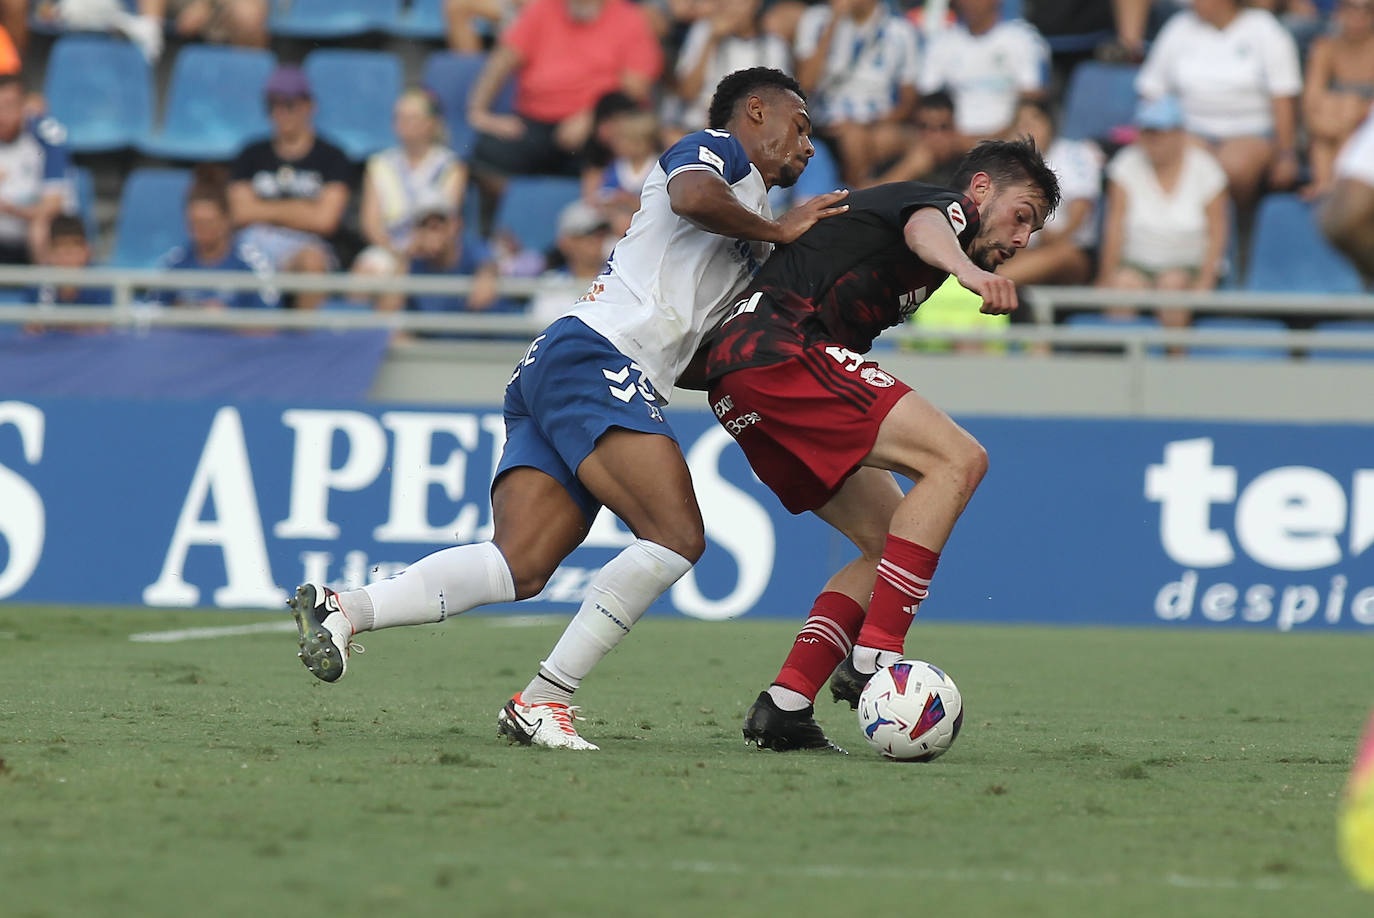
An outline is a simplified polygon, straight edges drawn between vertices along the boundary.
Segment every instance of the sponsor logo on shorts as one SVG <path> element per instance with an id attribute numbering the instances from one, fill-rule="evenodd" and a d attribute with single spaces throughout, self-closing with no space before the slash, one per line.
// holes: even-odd
<path id="1" fill-rule="evenodd" d="M 602 369 L 602 375 L 610 384 L 608 388 L 610 394 L 616 399 L 627 404 L 638 394 L 646 402 L 652 406 L 658 401 L 656 393 L 652 385 L 644 375 L 641 367 L 636 363 L 631 363 L 619 370 Z M 632 372 L 637 378 L 631 379 Z"/>
<path id="2" fill-rule="evenodd" d="M 864 367 L 860 374 L 861 378 L 870 385 L 876 388 L 888 388 L 894 385 L 895 380 L 891 375 L 880 369 L 874 366 Z"/>
<path id="3" fill-rule="evenodd" d="M 714 403 L 712 407 L 714 413 L 717 418 L 722 418 L 732 410 L 734 406 L 731 397 L 725 396 Z"/>
<path id="4" fill-rule="evenodd" d="M 748 412 L 740 415 L 736 418 L 722 419 L 722 424 L 733 436 L 737 437 L 750 426 L 761 423 L 764 418 L 757 412 Z"/>

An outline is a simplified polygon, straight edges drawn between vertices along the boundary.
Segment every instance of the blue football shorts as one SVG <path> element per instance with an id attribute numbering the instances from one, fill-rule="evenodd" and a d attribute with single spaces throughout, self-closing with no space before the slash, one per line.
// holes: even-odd
<path id="1" fill-rule="evenodd" d="M 526 466 L 538 469 L 553 477 L 569 492 L 590 523 L 602 505 L 579 481 L 575 471 L 594 449 L 597 440 L 612 427 L 677 438 L 664 415 L 660 399 L 638 365 L 580 320 L 571 316 L 558 319 L 534 340 L 519 362 L 505 391 L 504 408 L 506 440 L 492 485 L 508 470 Z"/>

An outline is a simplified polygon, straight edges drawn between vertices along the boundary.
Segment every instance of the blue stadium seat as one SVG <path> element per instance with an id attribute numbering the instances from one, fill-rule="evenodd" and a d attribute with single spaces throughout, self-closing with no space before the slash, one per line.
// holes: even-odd
<path id="1" fill-rule="evenodd" d="M 88 167 L 74 167 L 70 170 L 74 194 L 75 215 L 81 217 L 88 240 L 95 241 L 98 230 L 94 210 L 95 195 L 93 174 Z"/>
<path id="2" fill-rule="evenodd" d="M 176 58 L 170 78 L 163 127 L 138 145 L 140 151 L 151 156 L 173 159 L 200 161 L 229 160 L 248 141 L 269 133 L 270 127 L 264 108 L 262 87 L 276 63 L 274 55 L 264 50 L 197 44 L 184 46 Z"/>
<path id="3" fill-rule="evenodd" d="M 275 37 L 326 39 L 350 37 L 387 29 L 400 18 L 400 0 L 289 0 L 289 3 L 275 3 L 268 30 Z"/>
<path id="4" fill-rule="evenodd" d="M 540 176 L 518 176 L 510 179 L 495 215 L 494 223 L 496 231 L 511 231 L 527 249 L 543 253 L 554 246 L 557 220 L 563 207 L 581 195 L 580 181 L 575 178 Z"/>
<path id="5" fill-rule="evenodd" d="M 438 97 L 448 131 L 450 145 L 462 160 L 469 158 L 475 141 L 475 133 L 467 121 L 467 102 L 470 91 L 486 60 L 485 54 L 461 54 L 445 51 L 436 51 L 427 57 L 423 66 L 422 84 Z M 515 83 L 511 79 L 499 95 L 492 110 L 501 113 L 513 112 Z"/>
<path id="6" fill-rule="evenodd" d="M 1127 318 L 1109 316 L 1098 312 L 1073 312 L 1064 317 L 1064 326 L 1082 328 L 1107 328 L 1117 330 L 1158 330 L 1161 326 L 1157 315 L 1140 315 Z M 1162 356 L 1165 349 L 1157 344 L 1147 347 L 1147 353 L 1152 356 Z"/>
<path id="7" fill-rule="evenodd" d="M 1313 325 L 1313 331 L 1331 333 L 1351 333 L 1374 334 L 1374 320 L 1347 319 L 1345 320 L 1330 320 L 1318 322 Z M 1329 349 L 1317 350 L 1308 351 L 1309 359 L 1323 361 L 1374 360 L 1374 350 L 1333 350 Z"/>
<path id="8" fill-rule="evenodd" d="M 444 0 L 410 0 L 409 6 L 395 20 L 386 27 L 389 33 L 402 37 L 423 40 L 441 40 L 447 37 L 447 28 L 443 12 Z"/>
<path id="9" fill-rule="evenodd" d="M 1363 293 L 1364 287 L 1358 271 L 1324 239 L 1316 223 L 1312 205 L 1293 194 L 1268 194 L 1263 198 L 1257 211 L 1245 285 L 1246 290 L 1271 292 Z"/>
<path id="10" fill-rule="evenodd" d="M 1232 316 L 1198 318 L 1193 321 L 1193 328 L 1200 330 L 1259 332 L 1278 334 L 1285 332 L 1288 328 L 1282 320 L 1274 318 L 1256 318 Z M 1290 355 L 1285 347 L 1247 347 L 1193 346 L 1188 352 L 1190 357 L 1201 357 L 1235 359 L 1285 359 Z"/>
<path id="11" fill-rule="evenodd" d="M 60 37 L 52 46 L 47 64 L 43 91 L 53 116 L 68 128 L 68 149 L 78 153 L 115 151 L 131 147 L 148 136 L 151 128 L 153 105 L 152 79 L 149 66 L 142 55 L 133 45 L 121 40 L 94 34 L 72 34 Z"/>
<path id="12" fill-rule="evenodd" d="M 1106 139 L 1114 127 L 1132 123 L 1137 98 L 1134 86 L 1134 80 L 1139 68 L 1133 65 L 1109 64 L 1089 60 L 1077 65 L 1071 75 L 1064 93 L 1064 102 L 1059 134 L 1070 139 Z"/>
<path id="13" fill-rule="evenodd" d="M 392 108 L 403 88 L 402 68 L 399 60 L 392 54 L 380 51 L 337 49 L 317 49 L 306 56 L 303 66 L 315 96 L 316 110 L 316 126 L 322 135 L 342 148 L 351 159 L 359 160 L 396 143 L 392 127 Z"/>
<path id="14" fill-rule="evenodd" d="M 183 243 L 186 237 L 184 213 L 185 196 L 190 184 L 191 171 L 183 169 L 140 168 L 132 171 L 124 185 L 120 200 L 111 265 L 117 267 L 144 268 L 156 266 L 159 259 L 172 248 Z"/>

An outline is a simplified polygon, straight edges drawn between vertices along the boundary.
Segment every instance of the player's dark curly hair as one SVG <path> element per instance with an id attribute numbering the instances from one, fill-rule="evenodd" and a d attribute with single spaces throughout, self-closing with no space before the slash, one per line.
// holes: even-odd
<path id="1" fill-rule="evenodd" d="M 951 183 L 953 188 L 963 191 L 975 173 L 986 172 L 997 186 L 1006 186 L 1029 181 L 1043 193 L 1048 206 L 1047 216 L 1059 206 L 1061 195 L 1057 176 L 1048 165 L 1031 137 L 1024 136 L 1015 140 L 986 140 L 979 143 L 963 156 L 958 164 Z"/>
<path id="2" fill-rule="evenodd" d="M 750 96 L 769 91 L 790 91 L 805 101 L 806 96 L 798 82 L 790 76 L 776 68 L 754 67 L 730 73 L 719 82 L 711 101 L 708 113 L 708 127 L 722 131 L 733 115 L 737 105 Z"/>

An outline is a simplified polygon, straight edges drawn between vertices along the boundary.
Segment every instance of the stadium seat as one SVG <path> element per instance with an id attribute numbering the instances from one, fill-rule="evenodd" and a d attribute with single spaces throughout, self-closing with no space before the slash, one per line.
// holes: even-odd
<path id="1" fill-rule="evenodd" d="M 396 143 L 392 127 L 392 108 L 403 87 L 401 63 L 393 54 L 379 51 L 336 49 L 317 49 L 306 56 L 303 67 L 315 95 L 316 109 L 316 126 L 322 135 L 342 148 L 351 159 L 359 160 Z"/>
<path id="2" fill-rule="evenodd" d="M 1257 318 L 1232 316 L 1198 318 L 1193 321 L 1193 328 L 1200 330 L 1259 332 L 1281 334 L 1288 329 L 1282 320 L 1274 318 Z M 1229 359 L 1286 359 L 1289 355 L 1289 349 L 1282 347 L 1242 346 L 1193 346 L 1188 351 L 1190 357 L 1224 358 Z"/>
<path id="3" fill-rule="evenodd" d="M 435 51 L 427 57 L 423 66 L 422 84 L 437 95 L 448 131 L 450 144 L 461 159 L 466 159 L 470 156 L 475 139 L 475 133 L 467 121 L 467 100 L 472 87 L 486 60 L 485 54 L 461 54 L 445 51 Z M 511 80 L 499 95 L 492 110 L 505 114 L 513 111 L 515 83 Z"/>
<path id="4" fill-rule="evenodd" d="M 169 250 L 185 241 L 184 199 L 190 183 L 191 171 L 182 169 L 140 168 L 132 171 L 124 185 L 120 200 L 111 263 L 115 267 L 143 268 L 154 267 Z"/>
<path id="5" fill-rule="evenodd" d="M 1070 77 L 1064 94 L 1060 133 L 1064 138 L 1106 140 L 1114 127 L 1132 123 L 1137 98 L 1133 82 L 1139 68 L 1133 65 L 1109 64 L 1088 60 L 1076 66 Z"/>
<path id="6" fill-rule="evenodd" d="M 275 56 L 264 50 L 191 43 L 178 54 L 170 76 L 165 115 L 161 129 L 139 144 L 140 151 L 151 156 L 192 161 L 217 161 L 231 159 L 248 140 L 269 134 L 270 127 L 264 109 L 262 87 L 275 65 Z"/>
<path id="7" fill-rule="evenodd" d="M 1090 329 L 1097 328 L 1105 328 L 1117 330 L 1156 330 L 1161 328 L 1158 317 L 1152 314 L 1135 316 L 1127 318 L 1109 316 L 1099 312 L 1073 312 L 1064 317 L 1064 326 Z M 1147 347 L 1147 353 L 1152 356 L 1162 356 L 1165 349 L 1157 344 Z"/>
<path id="8" fill-rule="evenodd" d="M 291 0 L 286 4 L 276 3 L 268 25 L 273 37 L 317 39 L 331 39 L 358 36 L 370 32 L 388 30 L 400 17 L 400 0 Z"/>
<path id="9" fill-rule="evenodd" d="M 1262 200 L 1257 211 L 1245 285 L 1246 290 L 1263 292 L 1362 293 L 1364 288 L 1358 271 L 1326 241 L 1316 223 L 1312 205 L 1293 194 L 1268 194 Z"/>
<path id="10" fill-rule="evenodd" d="M 152 79 L 148 63 L 134 46 L 122 40 L 94 34 L 74 34 L 61 36 L 52 46 L 46 69 L 43 91 L 53 116 L 67 128 L 68 148 L 75 153 L 108 152 L 132 147 L 148 136 L 151 128 L 153 105 Z"/>
<path id="11" fill-rule="evenodd" d="M 1344 320 L 1330 320 L 1318 322 L 1313 325 L 1313 330 L 1317 332 L 1374 334 L 1374 320 L 1348 319 Z M 1374 360 L 1374 349 L 1352 350 L 1314 349 L 1308 352 L 1309 359 L 1323 361 L 1370 360 Z"/>
<path id="12" fill-rule="evenodd" d="M 510 231 L 527 249 L 543 253 L 553 247 L 556 236 L 556 223 L 562 208 L 581 195 L 580 181 L 575 178 L 540 176 L 518 176 L 510 179 L 495 215 L 494 225 L 497 231 Z"/>
<path id="13" fill-rule="evenodd" d="M 405 10 L 391 23 L 386 28 L 389 33 L 401 37 L 422 40 L 441 40 L 446 38 L 447 28 L 443 12 L 444 0 L 411 0 Z"/>
<path id="14" fill-rule="evenodd" d="M 73 186 L 75 215 L 80 217 L 85 228 L 88 240 L 94 241 L 97 237 L 98 229 L 94 211 L 95 198 L 93 174 L 88 167 L 73 167 L 70 172 Z"/>

